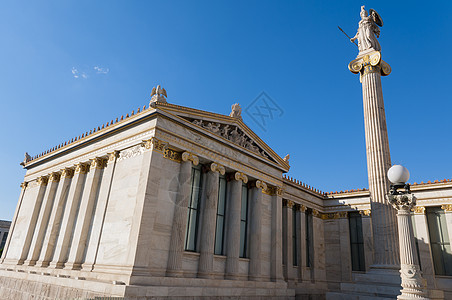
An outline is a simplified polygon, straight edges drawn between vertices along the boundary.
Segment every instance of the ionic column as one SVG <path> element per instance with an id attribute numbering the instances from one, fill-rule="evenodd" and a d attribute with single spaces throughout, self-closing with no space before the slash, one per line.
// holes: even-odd
<path id="1" fill-rule="evenodd" d="M 55 199 L 48 224 L 48 229 L 45 236 L 43 245 L 39 260 L 37 265 L 44 267 L 48 266 L 51 259 L 54 250 L 55 244 L 60 227 L 64 208 L 66 203 L 68 190 L 72 179 L 73 173 L 73 169 L 67 169 L 62 170 L 60 182 L 57 188 L 56 192 Z"/>
<path id="2" fill-rule="evenodd" d="M 103 172 L 102 179 L 103 183 L 100 187 L 97 205 L 96 205 L 95 209 L 93 222 L 91 228 L 91 232 L 89 241 L 87 245 L 86 256 L 82 268 L 91 271 L 93 267 L 96 260 L 97 254 L 98 249 L 103 227 L 106 212 L 108 204 L 112 182 L 117 159 L 119 155 L 119 151 L 115 151 L 111 153 L 108 153 L 108 157 L 105 168 Z"/>
<path id="3" fill-rule="evenodd" d="M 422 272 L 423 276 L 427 281 L 427 286 L 430 288 L 436 288 L 436 283 L 433 259 L 430 246 L 430 239 L 427 221 L 427 218 L 425 214 L 425 207 L 421 206 L 415 206 L 414 209 L 414 225 L 416 229 L 417 238 L 422 242 L 418 242 L 420 261 L 420 268 L 422 265 Z"/>
<path id="4" fill-rule="evenodd" d="M 441 206 L 441 207 L 445 212 L 445 216 L 447 227 L 448 232 L 449 236 L 449 241 L 452 241 L 452 204 L 446 204 Z"/>
<path id="5" fill-rule="evenodd" d="M 341 276 L 341 281 L 346 282 L 350 282 L 352 279 L 352 266 L 351 257 L 350 234 L 350 229 L 349 220 L 347 217 L 347 212 L 341 212 L 337 213 L 339 226 L 339 230 L 340 240 L 339 239 L 340 246 L 340 254 Z"/>
<path id="6" fill-rule="evenodd" d="M 216 163 L 211 163 L 207 174 L 206 187 L 206 195 L 203 216 L 201 235 L 200 254 L 198 270 L 198 277 L 205 278 L 212 278 L 214 246 L 215 240 L 216 218 L 217 208 L 219 193 L 219 175 L 225 175 L 225 167 Z"/>
<path id="7" fill-rule="evenodd" d="M 102 172 L 105 165 L 105 159 L 98 157 L 91 160 L 90 170 L 88 172 L 82 196 L 76 223 L 71 247 L 68 260 L 65 267 L 73 269 L 79 269 L 81 265 L 84 256 L 88 238 L 92 216 L 95 207 L 96 197 L 101 178 Z"/>
<path id="8" fill-rule="evenodd" d="M 182 275 L 182 261 L 184 249 L 184 245 L 187 222 L 188 214 L 188 207 L 191 195 L 192 164 L 195 166 L 199 164 L 199 158 L 196 156 L 188 152 L 184 152 L 182 155 L 182 161 L 180 166 L 179 179 L 179 190 L 177 195 L 175 204 L 172 229 L 169 252 L 167 270 L 166 275 L 176 277 Z"/>
<path id="9" fill-rule="evenodd" d="M 249 280 L 253 280 L 253 281 L 261 279 L 261 253 L 262 231 L 262 201 L 264 192 L 268 192 L 268 188 L 266 183 L 258 179 L 255 183 L 255 187 L 253 187 L 251 195 L 250 208 L 250 248 L 249 256 L 250 260 L 249 265 Z"/>
<path id="10" fill-rule="evenodd" d="M 75 172 L 68 192 L 66 208 L 63 213 L 60 229 L 53 257 L 50 263 L 51 268 L 52 267 L 62 268 L 67 260 L 69 248 L 72 240 L 75 223 L 79 210 L 79 206 L 87 172 L 90 167 L 86 164 L 80 163 L 75 166 Z"/>
<path id="11" fill-rule="evenodd" d="M 277 186 L 275 195 L 272 196 L 271 207 L 271 266 L 270 264 L 271 272 L 271 281 L 284 281 L 283 275 L 282 246 L 283 246 L 282 239 L 282 196 L 283 192 L 282 188 L 278 187 Z"/>
<path id="12" fill-rule="evenodd" d="M 284 270 L 284 277 L 286 280 L 293 279 L 292 273 L 293 265 L 293 252 L 292 229 L 292 224 L 293 220 L 292 209 L 295 206 L 293 201 L 283 199 L 283 233 L 285 233 L 283 236 L 283 263 L 285 267 Z"/>
<path id="13" fill-rule="evenodd" d="M 226 270 L 225 279 L 238 280 L 239 266 L 240 242 L 240 226 L 241 206 L 242 184 L 248 182 L 248 177 L 244 174 L 240 172 L 236 172 L 232 181 L 231 179 L 230 200 L 227 202 L 231 205 L 228 210 L 228 221 L 226 251 L 227 258 L 226 261 Z"/>
<path id="14" fill-rule="evenodd" d="M 28 182 L 23 181 L 20 185 L 21 191 L 20 190 L 19 202 L 17 203 L 16 210 L 14 214 L 13 221 L 10 228 L 9 229 L 9 233 L 7 239 L 6 237 L 6 241 L 0 261 L 0 263 L 4 263 L 6 256 L 7 251 L 8 253 L 9 244 L 11 241 L 12 236 L 14 231 L 15 226 L 16 228 L 17 217 L 19 214 L 20 209 L 22 205 L 22 202 L 24 198 L 25 192 L 27 190 Z M 24 245 L 23 249 L 26 246 Z M 35 206 L 36 208 L 36 204 L 35 202 Z M 22 262 L 19 263 L 23 263 L 23 260 Z M 33 214 L 32 217 L 33 219 Z"/>
<path id="15" fill-rule="evenodd" d="M 305 278 L 304 270 L 305 271 L 307 266 L 306 261 L 306 211 L 307 207 L 303 205 L 299 205 L 298 207 L 299 225 L 297 229 L 298 229 L 299 239 L 299 262 L 298 277 L 299 281 L 303 281 Z"/>
<path id="16" fill-rule="evenodd" d="M 370 197 L 371 201 L 374 254 L 374 264 L 371 268 L 391 269 L 395 270 L 399 268 L 399 255 L 397 229 L 396 213 L 385 197 L 389 190 L 389 184 L 386 175 L 391 163 L 383 99 L 381 80 L 381 75 L 389 75 L 391 69 L 389 65 L 381 59 L 381 54 L 377 50 L 369 54 L 354 60 L 349 65 L 349 69 L 354 73 L 360 73 L 360 78 L 362 83 L 367 159 L 367 163 Z"/>
<path id="17" fill-rule="evenodd" d="M 28 259 L 29 265 L 34 265 L 38 259 L 40 254 L 50 215 L 55 197 L 56 191 L 60 177 L 60 173 L 52 173 L 49 177 L 48 183 L 43 200 L 41 211 L 37 222 L 30 249 L 32 255 L 28 254 Z"/>

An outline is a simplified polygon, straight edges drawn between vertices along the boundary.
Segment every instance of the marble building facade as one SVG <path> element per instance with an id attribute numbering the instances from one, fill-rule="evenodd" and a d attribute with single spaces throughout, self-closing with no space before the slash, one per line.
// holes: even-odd
<path id="1" fill-rule="evenodd" d="M 347 291 L 348 284 L 359 279 L 373 264 L 372 223 L 368 190 L 355 190 L 336 193 L 324 193 L 284 175 L 290 169 L 288 157 L 282 158 L 243 123 L 240 114 L 240 107 L 235 105 L 230 115 L 222 115 L 167 103 L 158 89 L 150 105 L 110 122 L 35 157 L 27 156 L 23 164 L 27 170 L 10 230 L 0 262 L 0 299 L 49 299 L 92 298 L 106 296 L 129 299 L 222 297 L 284 299 L 324 299 L 339 291 Z M 444 291 L 446 299 L 452 296 L 452 276 L 450 268 L 450 241 L 452 237 L 452 180 L 413 184 L 412 189 L 418 200 L 413 219 L 422 271 L 430 286 Z M 369 291 L 370 295 L 385 296 L 384 291 Z M 388 289 L 400 289 L 400 283 L 396 283 Z M 354 293 L 351 283 L 348 291 Z"/>

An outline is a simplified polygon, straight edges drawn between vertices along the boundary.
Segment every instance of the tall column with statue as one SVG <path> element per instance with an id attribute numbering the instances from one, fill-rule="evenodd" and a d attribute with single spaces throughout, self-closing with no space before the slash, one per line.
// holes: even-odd
<path id="1" fill-rule="evenodd" d="M 396 215 L 394 208 L 389 203 L 385 196 L 390 189 L 386 175 L 391 163 L 381 81 L 381 76 L 386 76 L 390 74 L 391 70 L 390 66 L 381 59 L 381 48 L 377 38 L 380 32 L 379 27 L 383 25 L 382 19 L 375 10 L 369 10 L 370 16 L 362 5 L 358 32 L 350 41 L 358 40 L 359 53 L 356 59 L 350 62 L 349 67 L 350 71 L 355 74 L 360 74 L 360 80 L 362 84 L 366 143 L 368 176 L 372 215 L 372 222 L 374 253 L 372 269 L 399 270 L 399 256 Z"/>

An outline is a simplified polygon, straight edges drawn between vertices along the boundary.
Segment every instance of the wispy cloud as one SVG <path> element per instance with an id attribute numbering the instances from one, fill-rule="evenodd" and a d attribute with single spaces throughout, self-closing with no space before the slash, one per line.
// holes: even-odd
<path id="1" fill-rule="evenodd" d="M 85 71 L 79 69 L 75 67 L 72 67 L 71 74 L 72 72 L 73 77 L 77 79 L 81 78 L 86 79 L 91 75 L 102 74 L 108 74 L 109 72 L 109 68 L 103 67 L 101 67 L 97 65 L 98 66 L 94 66 L 92 70 L 91 68 L 87 69 L 85 67 Z"/>
<path id="2" fill-rule="evenodd" d="M 96 67 L 95 65 L 94 70 L 96 70 L 96 73 L 99 74 L 105 74 L 109 73 L 109 68 L 104 68 L 97 66 Z"/>

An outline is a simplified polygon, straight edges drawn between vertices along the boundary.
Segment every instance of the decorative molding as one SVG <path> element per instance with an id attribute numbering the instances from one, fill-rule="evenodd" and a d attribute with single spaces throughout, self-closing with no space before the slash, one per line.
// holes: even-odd
<path id="1" fill-rule="evenodd" d="M 40 176 L 39 178 L 38 176 L 37 183 L 39 185 L 47 185 L 48 181 L 48 177 L 44 176 Z"/>
<path id="2" fill-rule="evenodd" d="M 369 209 L 365 210 L 362 210 L 358 212 L 360 213 L 362 217 L 370 217 L 371 215 L 371 210 Z"/>
<path id="3" fill-rule="evenodd" d="M 53 174 L 52 172 L 49 176 L 48 182 L 58 182 L 60 179 L 60 174 L 55 172 Z"/>
<path id="4" fill-rule="evenodd" d="M 183 152 L 182 155 L 182 161 L 192 161 L 193 165 L 196 166 L 199 164 L 199 160 L 198 156 L 195 155 L 189 152 Z"/>
<path id="5" fill-rule="evenodd" d="M 112 151 L 114 152 L 107 153 L 108 157 L 108 161 L 107 163 L 113 162 L 120 156 L 120 152 L 118 151 Z"/>
<path id="6" fill-rule="evenodd" d="M 240 172 L 236 172 L 234 176 L 235 180 L 239 180 L 244 181 L 242 182 L 246 184 L 248 182 L 248 178 L 244 173 Z"/>
<path id="7" fill-rule="evenodd" d="M 253 152 L 258 154 L 263 157 L 272 160 L 266 152 L 250 137 L 238 126 L 226 124 L 224 124 L 217 122 L 211 122 L 198 119 L 191 119 L 191 123 L 203 128 L 207 130 L 232 142 L 233 143 Z"/>
<path id="8" fill-rule="evenodd" d="M 145 147 L 144 147 L 141 145 L 136 145 L 136 146 L 129 148 L 119 152 L 119 155 L 117 159 L 118 162 L 126 159 L 135 157 L 141 155 L 145 152 L 145 149 L 150 149 Z M 111 159 L 111 155 L 110 154 L 109 160 Z"/>
<path id="9" fill-rule="evenodd" d="M 324 220 L 330 219 L 334 219 L 347 218 L 348 216 L 348 212 L 346 211 L 339 211 L 341 212 L 325 213 L 321 213 L 321 218 Z"/>
<path id="10" fill-rule="evenodd" d="M 83 174 L 87 173 L 89 169 L 89 165 L 84 163 L 79 163 L 77 164 L 76 165 L 75 170 L 75 174 Z"/>
<path id="11" fill-rule="evenodd" d="M 169 148 L 166 148 L 164 151 L 163 156 L 164 158 L 178 162 L 181 162 L 182 160 L 182 153 Z"/>
<path id="12" fill-rule="evenodd" d="M 97 157 L 91 160 L 90 169 L 95 169 L 93 168 L 99 169 L 103 169 L 106 165 L 106 159 L 101 157 Z"/>
<path id="13" fill-rule="evenodd" d="M 28 185 L 28 182 L 25 182 L 25 181 L 20 184 L 21 189 L 25 189 Z"/>
<path id="14" fill-rule="evenodd" d="M 420 214 L 424 214 L 425 212 L 425 207 L 423 206 L 415 206 L 412 210 L 415 212 L 413 213 Z"/>
<path id="15" fill-rule="evenodd" d="M 443 204 L 441 207 L 441 209 L 445 210 L 445 212 L 452 212 L 452 204 Z"/>
<path id="16" fill-rule="evenodd" d="M 215 163 L 211 163 L 210 166 L 210 170 L 213 172 L 217 172 L 221 174 L 221 175 L 225 175 L 225 167 L 220 164 Z"/>
<path id="17" fill-rule="evenodd" d="M 150 139 L 153 146 L 153 150 L 163 153 L 166 148 L 168 147 L 168 143 L 166 142 L 164 142 L 154 137 Z M 146 147 L 148 146 L 145 147 L 148 149 L 150 149 Z"/>
<path id="18" fill-rule="evenodd" d="M 74 170 L 71 168 L 66 168 L 61 171 L 61 178 L 72 178 L 74 174 Z"/>

